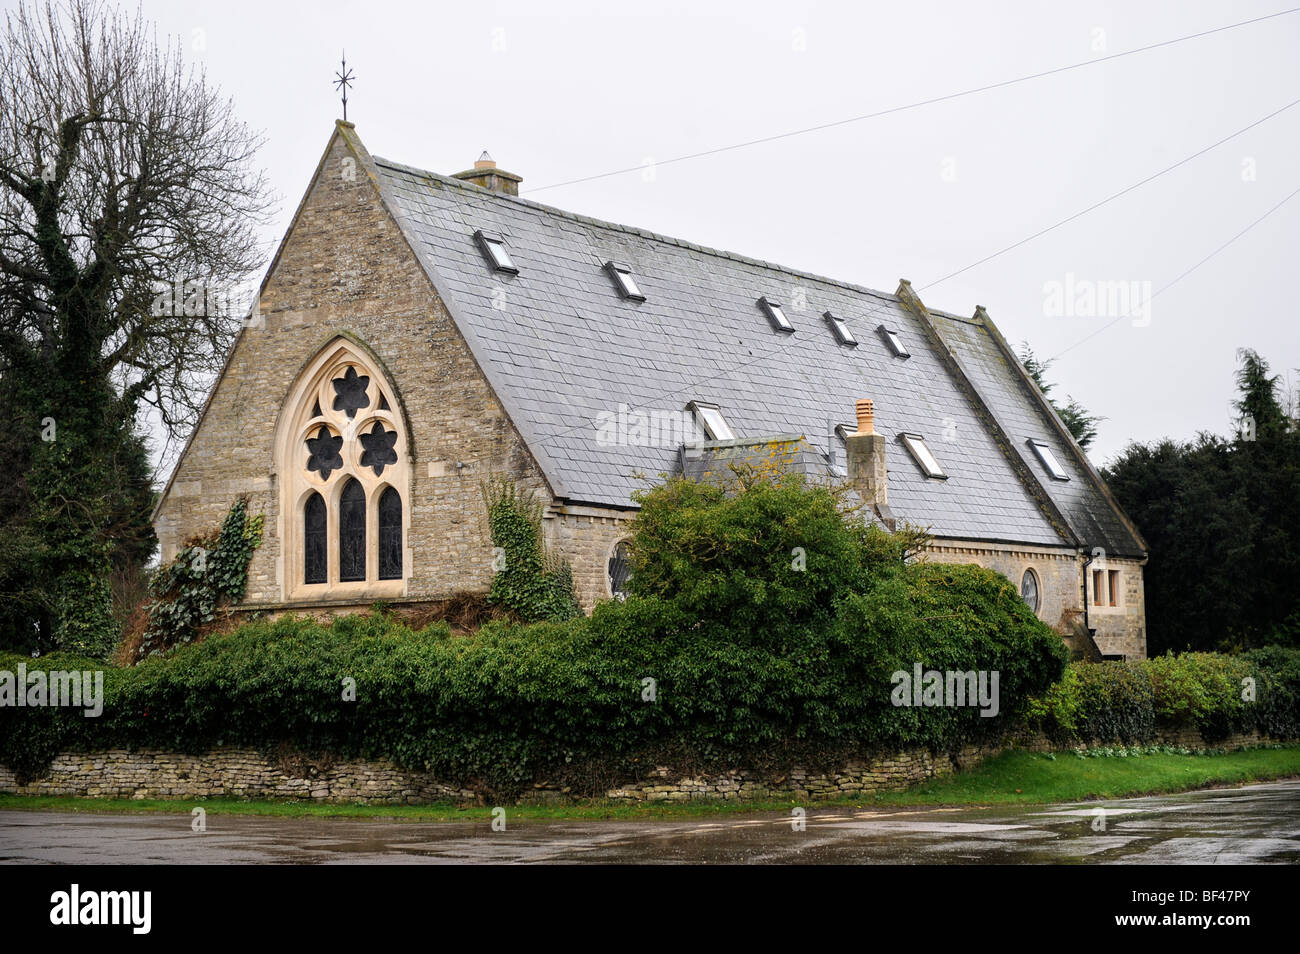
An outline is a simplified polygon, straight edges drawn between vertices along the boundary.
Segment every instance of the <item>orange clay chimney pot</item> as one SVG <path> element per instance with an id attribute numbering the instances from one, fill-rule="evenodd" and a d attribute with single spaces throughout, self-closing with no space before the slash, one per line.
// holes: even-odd
<path id="1" fill-rule="evenodd" d="M 872 399 L 864 399 L 856 401 L 857 431 L 860 436 L 874 435 L 874 412 Z"/>

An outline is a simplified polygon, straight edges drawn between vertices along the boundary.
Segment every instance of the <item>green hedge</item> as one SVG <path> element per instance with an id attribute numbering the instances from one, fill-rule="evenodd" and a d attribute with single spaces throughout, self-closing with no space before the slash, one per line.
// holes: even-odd
<path id="1" fill-rule="evenodd" d="M 40 772 L 59 748 L 145 746 L 196 752 L 223 743 L 330 751 L 342 756 L 387 757 L 404 766 L 508 792 L 542 776 L 570 778 L 575 790 L 594 790 L 659 756 L 696 767 L 839 759 L 844 754 L 925 745 L 941 749 L 996 735 L 1019 718 L 1030 695 L 1043 693 L 1061 676 L 1067 655 L 1061 640 L 1033 615 L 1008 579 L 980 567 L 906 562 L 915 534 L 892 535 L 844 518 L 837 494 L 793 480 L 761 481 L 734 495 L 674 480 L 644 495 L 636 527 L 631 597 L 599 605 L 591 617 L 529 624 L 493 621 L 469 636 L 454 636 L 440 623 L 415 632 L 385 615 L 346 617 L 328 626 L 301 619 L 257 622 L 107 675 L 105 713 L 96 720 L 68 710 L 0 709 L 0 760 L 26 773 Z M 896 708 L 891 701 L 894 671 L 912 672 L 915 663 L 927 670 L 997 671 L 999 715 L 984 718 L 976 707 Z M 343 698 L 348 679 L 356 681 L 355 702 Z"/>
<path id="2" fill-rule="evenodd" d="M 1196 653 L 1168 655 L 1138 662 L 1072 663 L 1061 682 L 1028 706 L 1029 721 L 1060 744 L 1099 743 L 1147 744 L 1156 738 L 1158 729 L 1196 728 L 1207 742 L 1217 742 L 1234 734 L 1256 730 L 1275 738 L 1300 738 L 1300 650 L 1272 647 L 1235 655 Z M 1247 697 L 1253 680 L 1253 700 Z"/>

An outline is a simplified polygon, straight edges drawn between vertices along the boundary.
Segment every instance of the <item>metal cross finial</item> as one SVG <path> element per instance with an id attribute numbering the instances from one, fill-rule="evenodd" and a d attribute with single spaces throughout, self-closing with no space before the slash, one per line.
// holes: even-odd
<path id="1" fill-rule="evenodd" d="M 350 86 L 355 78 L 352 72 L 346 65 L 346 54 L 344 50 L 342 61 L 342 71 L 336 71 L 336 80 L 334 83 L 336 90 L 342 89 L 343 120 L 347 122 L 347 93 Z"/>

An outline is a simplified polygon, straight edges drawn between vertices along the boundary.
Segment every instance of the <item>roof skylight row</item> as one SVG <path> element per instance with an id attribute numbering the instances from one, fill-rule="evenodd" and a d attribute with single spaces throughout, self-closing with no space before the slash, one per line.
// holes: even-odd
<path id="1" fill-rule="evenodd" d="M 494 271 L 511 274 L 520 274 L 507 251 L 504 238 L 500 234 L 479 229 L 473 235 Z M 646 301 L 646 297 L 636 282 L 630 265 L 611 259 L 604 266 L 624 299 L 640 302 Z M 786 333 L 794 333 L 795 329 L 779 301 L 763 296 L 756 302 L 776 330 Z M 857 347 L 859 342 L 852 332 L 846 319 L 827 310 L 823 316 L 839 343 L 848 347 Z M 911 356 L 902 343 L 901 336 L 895 328 L 882 324 L 876 328 L 895 356 L 906 359 Z"/>
<path id="2" fill-rule="evenodd" d="M 781 303 L 765 295 L 757 299 L 757 304 L 776 330 L 786 333 L 794 333 L 795 328 L 785 313 Z M 847 347 L 857 347 L 859 343 L 845 318 L 829 310 L 823 313 L 823 317 L 839 343 Z M 896 357 L 906 359 L 910 356 L 897 329 L 882 323 L 876 330 Z"/>
<path id="3" fill-rule="evenodd" d="M 484 230 L 479 230 L 474 233 L 474 237 L 493 271 L 511 274 L 519 274 L 519 270 L 510 257 L 503 236 Z M 631 266 L 621 262 L 612 260 L 606 262 L 604 267 L 614 281 L 623 299 L 641 302 L 646 301 L 646 296 L 642 293 L 633 276 Z"/>

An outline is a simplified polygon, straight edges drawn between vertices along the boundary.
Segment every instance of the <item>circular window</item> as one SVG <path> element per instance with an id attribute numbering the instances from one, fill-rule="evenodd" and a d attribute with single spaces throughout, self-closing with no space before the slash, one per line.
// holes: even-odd
<path id="1" fill-rule="evenodd" d="M 608 564 L 608 582 L 610 593 L 614 598 L 623 599 L 627 594 L 627 584 L 631 574 L 631 551 L 630 544 L 626 541 L 621 541 L 616 544 L 611 553 Z"/>
<path id="2" fill-rule="evenodd" d="M 1036 614 L 1039 610 L 1040 598 L 1039 582 L 1033 568 L 1025 569 L 1021 584 L 1021 594 L 1023 599 Z"/>

